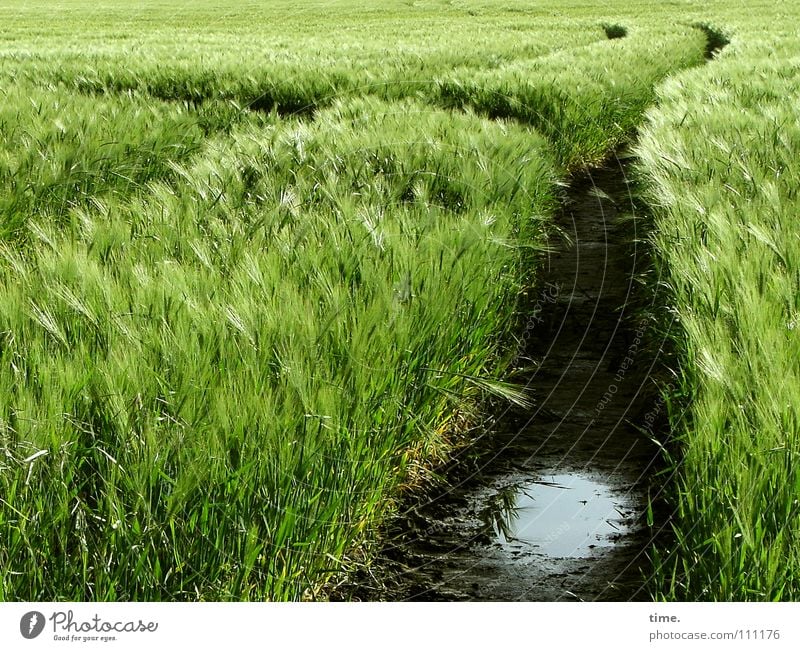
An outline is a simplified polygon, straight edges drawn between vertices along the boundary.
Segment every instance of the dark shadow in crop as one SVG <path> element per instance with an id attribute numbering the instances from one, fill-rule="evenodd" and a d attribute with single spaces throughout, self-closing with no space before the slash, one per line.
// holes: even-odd
<path id="1" fill-rule="evenodd" d="M 288 97 L 278 98 L 267 95 L 263 95 L 247 104 L 247 108 L 252 111 L 268 113 L 275 111 L 281 117 L 293 117 L 313 120 L 316 112 L 320 106 L 320 101 L 311 101 L 307 98 L 297 97 Z"/>
<path id="2" fill-rule="evenodd" d="M 617 24 L 609 24 L 607 23 L 602 25 L 602 27 L 605 32 L 607 38 L 611 40 L 618 39 L 626 37 L 628 32 L 627 28 L 621 25 Z"/>
<path id="3" fill-rule="evenodd" d="M 726 46 L 731 42 L 726 34 L 718 28 L 707 23 L 697 23 L 692 26 L 704 32 L 707 39 L 705 54 L 706 59 L 712 59 Z"/>
<path id="4" fill-rule="evenodd" d="M 239 106 L 232 112 L 244 115 L 251 113 L 275 114 L 282 118 L 296 118 L 310 121 L 314 119 L 317 110 L 330 102 L 331 95 L 317 97 L 313 94 L 299 94 L 266 92 L 251 99 L 246 96 L 239 98 L 221 97 L 212 93 L 203 93 L 193 89 L 188 89 L 179 84 L 136 87 L 125 85 L 104 84 L 83 80 L 75 80 L 69 85 L 74 91 L 89 96 L 124 96 L 145 95 L 162 102 L 183 104 L 186 108 L 200 116 L 200 125 L 209 133 L 221 130 L 220 122 L 226 124 L 236 122 L 230 110 L 223 111 L 224 115 L 215 118 L 211 113 L 220 110 L 220 105 L 230 101 L 230 107 Z"/>

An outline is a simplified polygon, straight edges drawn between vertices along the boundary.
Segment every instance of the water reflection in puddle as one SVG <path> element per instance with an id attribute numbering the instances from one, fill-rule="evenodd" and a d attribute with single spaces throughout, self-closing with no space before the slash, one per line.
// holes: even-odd
<path id="1" fill-rule="evenodd" d="M 571 474 L 563 474 L 546 477 L 502 490 L 495 495 L 483 513 L 484 522 L 492 528 L 497 542 L 506 547 L 518 548 L 532 546 L 534 551 L 554 557 L 565 558 L 588 557 L 596 547 L 610 547 L 623 535 L 630 532 L 629 517 L 633 512 L 632 505 L 626 495 L 611 490 L 609 486 L 586 476 Z"/>

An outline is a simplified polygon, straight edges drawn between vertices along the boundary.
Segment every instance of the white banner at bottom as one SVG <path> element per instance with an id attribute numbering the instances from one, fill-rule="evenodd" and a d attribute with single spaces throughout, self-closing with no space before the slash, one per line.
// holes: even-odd
<path id="1" fill-rule="evenodd" d="M 651 649 L 800 649 L 800 604 L 618 603 L 351 603 L 4 603 L 0 605 L 0 649 L 33 651 L 55 649 L 82 651 L 87 649 L 173 651 L 188 648 L 236 650 L 245 649 L 306 649 L 389 650 L 546 649 L 636 650 Z"/>

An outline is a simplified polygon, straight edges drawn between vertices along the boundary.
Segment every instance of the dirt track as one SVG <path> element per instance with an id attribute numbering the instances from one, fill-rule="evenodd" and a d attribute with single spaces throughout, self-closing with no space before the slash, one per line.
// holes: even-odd
<path id="1" fill-rule="evenodd" d="M 523 363 L 532 367 L 526 382 L 536 404 L 529 410 L 512 409 L 498 415 L 495 425 L 479 444 L 481 454 L 468 473 L 456 463 L 450 488 L 409 505 L 389 533 L 389 542 L 373 574 L 379 579 L 353 588 L 352 597 L 375 600 L 647 600 L 643 577 L 649 566 L 644 551 L 649 539 L 645 519 L 647 481 L 658 453 L 643 429 L 660 418 L 656 386 L 650 379 L 657 361 L 652 346 L 647 346 L 647 321 L 641 317 L 641 289 L 634 279 L 642 257 L 642 220 L 638 219 L 623 165 L 615 159 L 602 168 L 572 180 L 556 222 L 567 238 L 555 237 L 538 286 L 532 293 Z M 621 531 L 586 553 L 545 554 L 546 545 L 505 540 L 498 532 L 505 524 L 514 527 L 513 507 L 521 486 L 534 487 L 549 477 L 570 475 L 581 481 L 596 481 L 599 488 L 615 496 L 617 513 L 611 524 Z M 558 531 L 537 533 L 558 543 Z"/>

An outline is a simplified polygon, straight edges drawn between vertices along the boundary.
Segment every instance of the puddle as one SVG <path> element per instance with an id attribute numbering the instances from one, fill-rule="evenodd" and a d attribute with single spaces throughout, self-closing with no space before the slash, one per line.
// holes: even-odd
<path id="1" fill-rule="evenodd" d="M 627 496 L 596 480 L 575 474 L 561 474 L 550 476 L 502 491 L 486 511 L 485 523 L 492 529 L 496 543 L 514 549 L 532 547 L 536 552 L 558 558 L 583 558 L 593 555 L 597 548 L 611 547 L 622 537 L 630 532 L 630 517 L 636 509 Z"/>

